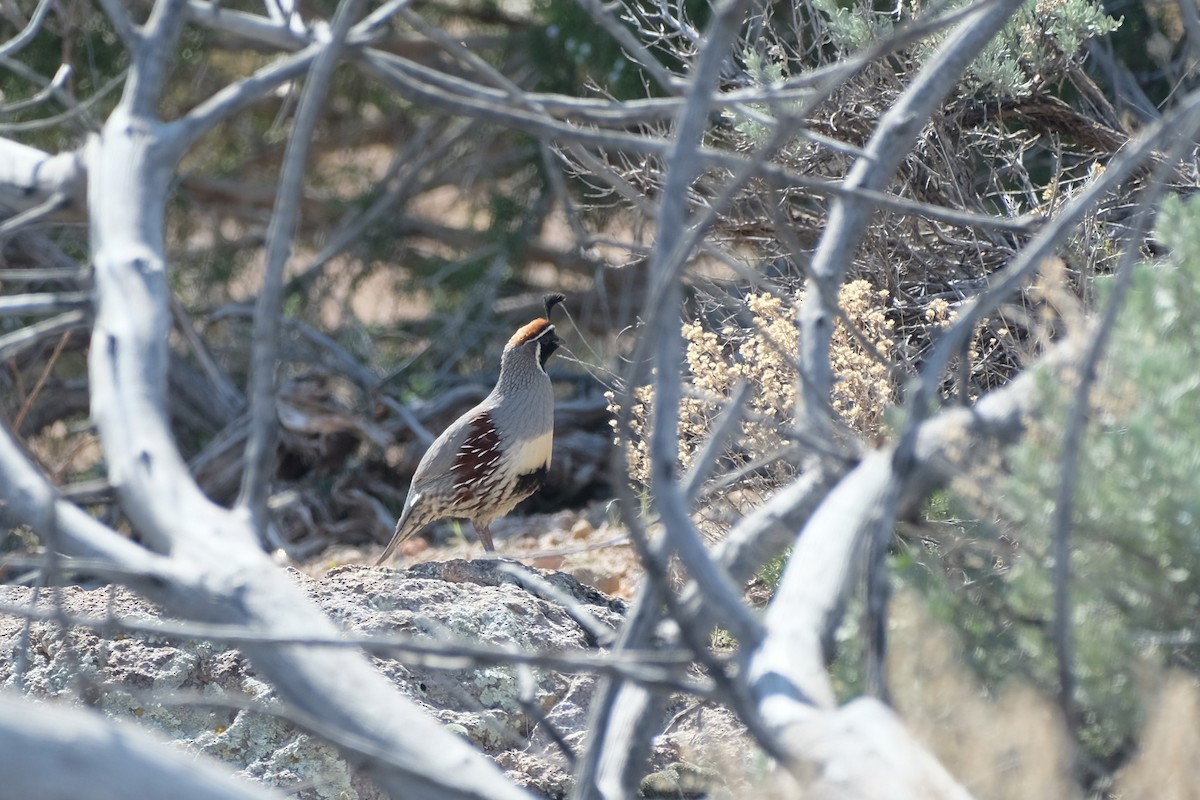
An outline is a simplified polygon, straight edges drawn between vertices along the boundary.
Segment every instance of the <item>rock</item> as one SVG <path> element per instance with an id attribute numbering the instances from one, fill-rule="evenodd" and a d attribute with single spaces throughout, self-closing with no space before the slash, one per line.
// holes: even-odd
<path id="1" fill-rule="evenodd" d="M 23 647 L 25 620 L 5 615 L 0 618 L 0 687 L 21 687 L 32 697 L 94 704 L 113 717 L 131 717 L 160 730 L 182 748 L 224 760 L 244 775 L 293 792 L 299 799 L 384 797 L 366 778 L 358 777 L 334 749 L 295 729 L 281 716 L 263 711 L 286 712 L 237 650 L 203 640 L 117 632 L 38 621 L 29 630 L 28 647 Z M 539 572 L 498 560 L 423 563 L 406 570 L 340 566 L 318 580 L 294 573 L 317 603 L 346 630 L 365 635 L 409 634 L 419 641 L 451 637 L 475 644 L 495 643 L 530 651 L 582 651 L 597 647 L 596 632 L 577 620 L 584 613 L 600 631 L 616 631 L 625 605 L 561 573 Z M 416 659 L 373 658 L 381 670 L 429 713 L 497 759 L 519 783 L 548 797 L 565 797 L 569 783 L 564 760 L 542 726 L 552 723 L 574 747 L 582 743 L 594 678 L 529 668 L 524 699 L 518 667 L 503 664 L 453 670 L 426 668 Z M 38 607 L 45 611 L 59 603 L 65 615 L 103 620 L 108 615 L 133 622 L 157 619 L 157 608 L 123 588 L 44 590 Z M 25 587 L 0 586 L 0 606 L 28 606 L 33 591 Z M 526 698 L 548 722 L 529 717 Z"/>
<path id="2" fill-rule="evenodd" d="M 59 604 L 66 616 L 98 620 L 97 627 L 63 627 L 45 620 L 31 625 L 26 648 L 24 618 L 0 615 L 0 688 L 20 687 L 31 697 L 94 705 L 115 718 L 132 718 L 159 730 L 183 749 L 223 760 L 244 776 L 287 790 L 301 800 L 381 800 L 385 796 L 366 778 L 356 773 L 333 748 L 293 727 L 271 689 L 235 649 L 197 638 L 123 632 L 102 622 L 109 617 L 130 622 L 153 622 L 160 611 L 122 587 L 44 589 L 37 608 L 49 613 Z M 325 612 L 347 631 L 364 636 L 408 635 L 417 644 L 436 640 L 499 645 L 524 651 L 570 653 L 594 650 L 615 633 L 625 614 L 625 604 L 564 573 L 540 571 L 498 558 L 421 563 L 404 570 L 358 566 L 339 566 L 317 579 L 293 571 L 293 575 Z M 404 657 L 373 656 L 377 667 L 432 716 L 497 760 L 515 782 L 546 798 L 567 798 L 573 778 L 557 738 L 578 755 L 584 751 L 596 677 L 493 663 L 472 668 L 436 669 L 412 653 Z M 654 777 L 645 789 L 687 797 L 711 789 L 728 792 L 742 776 L 763 772 L 759 758 L 732 712 L 682 695 L 670 702 L 668 731 L 656 739 L 650 757 Z M 31 601 L 32 589 L 0 585 L 0 607 L 26 607 Z"/>
<path id="3" fill-rule="evenodd" d="M 708 796 L 713 790 L 714 785 L 720 785 L 720 774 L 716 770 L 680 761 L 671 763 L 662 769 L 647 775 L 640 784 L 640 796 L 647 798 L 695 798 Z"/>

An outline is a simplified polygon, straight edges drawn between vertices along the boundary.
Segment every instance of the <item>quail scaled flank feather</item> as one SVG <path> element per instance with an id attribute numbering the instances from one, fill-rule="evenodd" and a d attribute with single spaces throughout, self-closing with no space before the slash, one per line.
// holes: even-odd
<path id="1" fill-rule="evenodd" d="M 527 323 L 510 338 L 503 352 L 498 383 L 484 400 L 457 419 L 432 444 L 419 462 L 392 538 L 376 565 L 390 558 L 398 546 L 429 523 L 447 517 L 470 519 L 488 553 L 494 550 L 489 524 L 510 512 L 521 501 L 533 494 L 544 482 L 551 460 L 553 428 L 553 389 L 544 365 L 562 343 L 550 321 L 551 310 L 565 299 L 562 294 L 548 294 L 544 299 L 546 316 Z"/>

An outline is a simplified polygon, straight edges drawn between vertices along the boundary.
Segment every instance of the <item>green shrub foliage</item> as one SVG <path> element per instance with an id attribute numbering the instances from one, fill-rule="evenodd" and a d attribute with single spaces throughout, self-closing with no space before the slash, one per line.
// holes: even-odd
<path id="1" fill-rule="evenodd" d="M 1106 15 L 1100 4 L 1089 0 L 1037 0 L 1027 3 L 1000 35 L 993 39 L 970 67 L 964 79 L 966 86 L 973 91 L 983 91 L 990 96 L 1022 96 L 1028 94 L 1033 85 L 1043 79 L 1050 64 L 1076 52 L 1086 40 L 1113 32 L 1120 26 L 1120 21 Z M 929 3 L 914 3 L 910 6 L 897 5 L 884 12 L 870 5 L 836 0 L 813 0 L 813 4 L 822 15 L 831 43 L 846 53 L 861 49 L 876 39 L 889 35 L 898 21 L 910 18 L 913 11 L 923 12 Z M 925 44 L 925 53 L 932 52 L 934 44 Z"/>
<path id="2" fill-rule="evenodd" d="M 1091 400 L 1089 424 L 1079 460 L 1080 479 L 1074 500 L 1070 592 L 1081 741 L 1091 756 L 1105 760 L 1118 758 L 1142 721 L 1143 700 L 1163 666 L 1195 671 L 1200 660 L 1200 202 L 1170 202 L 1161 210 L 1158 239 L 1169 248 L 1170 257 L 1140 267 L 1116 327 Z M 950 536 L 932 537 L 900 561 L 914 567 L 936 607 L 953 620 L 967 643 L 968 656 L 996 688 L 1008 678 L 1034 678 L 1047 692 L 1057 692 L 1057 656 L 1053 645 L 1053 534 L 1051 520 L 1062 475 L 1061 441 L 1074 387 L 1048 382 L 1041 388 L 1050 412 L 1011 454 L 1010 475 L 997 479 L 997 515 L 989 522 L 953 520 L 953 504 L 942 501 L 931 513 L 935 526 L 952 526 Z M 1112 279 L 1101 279 L 1099 291 L 1102 302 Z M 934 537 L 953 546 L 929 543 Z"/>

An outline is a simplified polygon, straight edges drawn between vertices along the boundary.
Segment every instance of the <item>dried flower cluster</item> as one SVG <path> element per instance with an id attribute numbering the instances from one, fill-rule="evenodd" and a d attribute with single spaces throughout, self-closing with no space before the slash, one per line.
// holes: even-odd
<path id="1" fill-rule="evenodd" d="M 686 346 L 685 396 L 680 410 L 679 437 L 679 469 L 686 471 L 709 437 L 714 423 L 737 384 L 746 383 L 753 389 L 739 431 L 726 448 L 711 483 L 717 492 L 739 510 L 760 501 L 765 490 L 776 487 L 795 474 L 796 454 L 793 420 L 799 376 L 797 366 L 799 343 L 795 310 L 805 294 L 798 292 L 792 300 L 769 294 L 749 295 L 744 302 L 749 314 L 750 325 L 723 324 L 718 331 L 707 321 L 695 320 L 682 325 Z M 832 405 L 844 423 L 866 437 L 878 432 L 885 409 L 893 397 L 889 358 L 894 347 L 892 322 L 887 316 L 890 295 L 860 279 L 842 287 L 839 304 L 853 329 L 838 320 L 829 352 L 836 381 Z M 631 479 L 644 485 L 649 480 L 649 412 L 654 398 L 650 387 L 641 387 L 632 393 L 632 441 L 626 443 Z M 619 411 L 618 397 L 608 394 L 612 413 Z M 949 316 L 947 307 L 939 317 Z"/>

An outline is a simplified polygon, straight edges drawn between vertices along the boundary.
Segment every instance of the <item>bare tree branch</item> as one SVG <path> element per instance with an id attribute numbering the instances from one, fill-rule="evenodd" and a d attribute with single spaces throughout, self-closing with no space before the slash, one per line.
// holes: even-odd
<path id="1" fill-rule="evenodd" d="M 589 672 L 616 677 L 653 687 L 684 691 L 704 697 L 713 696 L 712 682 L 688 676 L 693 659 L 688 651 L 660 649 L 614 653 L 583 651 L 531 651 L 508 645 L 475 641 L 448 633 L 441 633 L 435 638 L 400 634 L 361 636 L 316 636 L 274 635 L 236 625 L 64 615 L 57 610 L 0 605 L 0 613 L 37 620 L 59 621 L 74 626 L 188 640 L 199 639 L 236 646 L 248 644 L 362 650 L 378 655 L 401 659 L 408 666 L 447 670 L 462 670 L 497 664 L 535 666 L 565 672 Z M 73 559 L 66 566 L 80 569 L 103 568 L 103 562 L 78 563 Z M 530 573 L 513 571 L 522 585 L 537 577 Z M 575 602 L 564 594 L 553 601 L 565 603 L 564 609 Z"/>
<path id="2" fill-rule="evenodd" d="M 747 402 L 752 394 L 752 388 L 748 383 L 742 382 L 735 387 L 713 426 L 708 438 L 703 447 L 696 455 L 691 469 L 683 481 L 682 490 L 686 501 L 690 504 L 694 503 L 721 454 L 731 441 L 739 426 Z"/>
<path id="3" fill-rule="evenodd" d="M 141 44 L 141 38 L 139 32 L 135 29 L 126 9 L 119 0 L 98 0 L 99 4 L 106 14 L 126 49 L 132 52 Z"/>
<path id="4" fill-rule="evenodd" d="M 1081 448 L 1090 416 L 1091 397 L 1100 362 L 1106 349 L 1119 313 L 1132 286 L 1134 274 L 1144 242 L 1162 198 L 1168 190 L 1168 180 L 1180 158 L 1194 146 L 1191 135 L 1176 139 L 1169 155 L 1157 165 L 1152 181 L 1139 200 L 1116 273 L 1116 278 L 1111 295 L 1094 327 L 1094 333 L 1080 361 L 1069 414 L 1063 435 L 1061 459 L 1061 478 L 1053 516 L 1054 590 L 1054 638 L 1059 682 L 1059 704 L 1069 727 L 1075 729 L 1079 724 L 1074 666 L 1073 624 L 1070 601 L 1071 555 L 1071 535 Z M 1195 131 L 1200 125 L 1200 109 L 1191 112 L 1180 124 L 1181 129 Z"/>
<path id="5" fill-rule="evenodd" d="M 640 751 L 651 729 L 647 724 L 655 704 L 646 692 L 633 687 L 607 686 L 599 694 L 597 715 L 593 720 L 593 732 L 606 738 L 594 744 L 585 761 L 577 796 L 588 797 L 594 783 L 601 796 L 618 796 L 621 789 L 629 787 L 636 761 L 625 754 Z M 743 540 L 734 532 L 730 551 L 740 556 L 743 569 L 755 569 L 763 558 L 743 558 L 749 552 L 772 552 L 761 546 L 766 532 L 779 531 L 775 539 L 780 547 L 790 536 L 789 529 L 774 523 L 774 514 L 778 514 L 773 499 L 769 513 L 757 515 L 760 522 L 747 537 L 752 548 L 738 548 Z M 814 470 L 796 485 L 798 492 L 777 494 L 779 505 L 794 511 L 794 503 L 812 502 L 821 495 L 814 489 L 824 486 L 829 477 L 824 471 Z M 698 610 L 706 606 L 707 592 L 696 587 L 709 585 L 704 581 L 697 581 L 690 584 L 685 596 L 688 609 Z M 656 617 L 658 602 L 641 603 L 654 595 L 652 591 L 635 606 L 630 626 L 634 629 L 644 617 L 648 620 Z M 680 226 L 660 217 L 657 247 Z M 675 198 L 681 205 L 686 187 L 668 185 L 663 192 L 664 198 Z M 690 233 L 690 243 L 694 244 L 706 222 L 702 219 Z M 677 330 L 664 332 L 656 327 L 652 335 L 655 340 L 675 334 Z M 664 369 L 675 372 L 674 365 L 665 366 L 660 363 L 658 370 L 660 381 Z M 671 308 L 671 304 L 655 301 L 650 306 L 659 309 Z M 769 145 L 755 155 L 760 162 L 771 149 Z M 744 181 L 752 172 L 742 168 L 738 175 Z M 656 413 L 655 432 L 665 429 Z M 726 186 L 722 198 L 727 198 L 732 190 Z M 656 392 L 656 411 L 662 395 Z M 674 438 L 674 426 L 665 428 Z M 706 216 L 710 221 L 714 213 L 710 208 Z M 689 97 L 689 104 L 695 105 L 695 100 Z M 722 199 L 712 205 L 719 208 Z M 640 630 L 648 629 L 643 623 Z"/>
<path id="6" fill-rule="evenodd" d="M 666 156 L 671 142 L 667 139 L 615 130 L 599 130 L 570 123 L 529 110 L 529 106 L 516 108 L 494 90 L 487 90 L 392 55 L 367 49 L 359 62 L 365 71 L 406 98 L 454 113 L 484 120 L 526 132 L 536 136 L 647 156 Z M 807 190 L 820 196 L 861 197 L 879 207 L 958 224 L 974 224 L 1011 230 L 1026 230 L 1039 220 L 1033 217 L 1013 219 L 988 216 L 916 202 L 877 191 L 845 186 L 844 182 L 811 177 L 770 163 L 762 163 L 750 174 L 763 176 L 777 186 Z M 744 156 L 709 147 L 698 147 L 705 168 L 720 168 L 737 171 L 750 162 Z M 556 114 L 566 115 L 566 110 L 560 112 L 540 96 L 527 94 L 530 103 L 540 103 Z M 442 84 L 456 87 L 449 92 Z"/>
<path id="7" fill-rule="evenodd" d="M 229 84 L 210 98 L 199 104 L 172 125 L 172 129 L 177 132 L 180 149 L 189 149 L 213 128 L 221 122 L 263 99 L 269 93 L 285 83 L 301 76 L 326 48 L 314 43 L 304 50 L 272 62 L 245 79 Z"/>
<path id="8" fill-rule="evenodd" d="M 86 171 L 79 153 L 71 151 L 50 155 L 32 147 L 8 139 L 0 138 L 0 205 L 20 212 L 43 206 L 52 198 L 67 197 L 71 199 L 70 207 L 76 218 L 81 216 L 86 206 Z"/>
<path id="9" fill-rule="evenodd" d="M 65 552 L 92 560 L 105 569 L 126 571 L 131 577 L 127 582 L 135 588 L 144 589 L 143 582 L 168 580 L 173 574 L 168 561 L 145 550 L 101 523 L 73 504 L 64 500 L 19 447 L 6 426 L 0 426 L 0 471 L 5 489 L 5 511 L 36 530 L 46 533 Z"/>
<path id="10" fill-rule="evenodd" d="M 950 474 L 950 463 L 958 467 L 983 449 L 965 443 L 1011 442 L 1019 435 L 1028 416 L 1036 410 L 1036 373 L 1031 369 L 1003 388 L 987 394 L 973 409 L 953 408 L 922 424 L 912 460 L 900 465 L 892 448 L 871 453 L 838 483 L 805 524 L 764 621 L 769 633 L 759 649 L 746 655 L 745 676 L 767 722 L 780 733 L 782 743 L 797 762 L 832 780 L 834 763 L 843 779 L 842 791 L 870 796 L 883 785 L 889 797 L 967 797 L 966 793 L 905 734 L 889 710 L 871 700 L 858 700 L 838 710 L 826 668 L 833 630 L 841 616 L 844 600 L 859 574 L 862 546 L 878 525 L 877 509 L 899 485 L 901 497 L 923 497 Z M 1065 369 L 1076 363 L 1086 334 L 1064 342 L 1042 361 L 1043 369 Z"/>
<path id="11" fill-rule="evenodd" d="M 1112 159 L 1100 175 L 1060 208 L 1053 221 L 1043 227 L 1004 269 L 998 276 L 993 276 L 985 290 L 958 309 L 958 314 L 947 330 L 940 336 L 922 368 L 920 381 L 909 405 L 912 416 L 910 425 L 914 425 L 931 412 L 943 374 L 955 354 L 960 352 L 983 318 L 1005 301 L 1051 256 L 1073 229 L 1108 194 L 1113 191 L 1149 160 L 1158 160 L 1158 150 L 1181 137 L 1195 137 L 1197 124 L 1189 122 L 1200 107 L 1200 90 L 1181 97 L 1176 108 L 1158 121 L 1147 126 Z"/>
<path id="12" fill-rule="evenodd" d="M 134 64 L 125 87 L 123 103 L 133 117 L 153 118 L 165 83 L 170 73 L 170 60 L 174 47 L 186 18 L 183 12 L 187 0 L 156 0 L 148 18 L 140 33 L 137 45 L 131 53 Z"/>
<path id="13" fill-rule="evenodd" d="M 250 388 L 248 392 L 250 423 L 238 508 L 249 513 L 252 525 L 264 539 L 268 523 L 267 502 L 274 468 L 277 433 L 277 360 L 285 269 L 292 247 L 292 241 L 299 222 L 301 197 L 312 136 L 334 72 L 340 60 L 344 41 L 358 15 L 363 0 L 342 0 L 335 15 L 331 40 L 316 58 L 306 81 L 283 162 L 275 207 L 267 233 L 265 272 L 255 311 Z"/>
<path id="14" fill-rule="evenodd" d="M 702 164 L 697 151 L 707 124 L 711 97 L 721 66 L 740 25 L 745 4 L 742 0 L 726 0 L 716 6 L 697 64 L 693 67 L 687 100 L 677 125 L 675 138 L 667 159 L 667 181 L 660 206 L 657 235 L 650 258 L 652 286 L 650 308 L 658 310 L 649 320 L 644 341 L 652 343 L 655 368 L 651 439 L 651 485 L 653 500 L 662 518 L 667 536 L 693 578 L 707 587 L 710 599 L 733 635 L 742 643 L 757 642 L 759 627 L 742 602 L 741 595 L 730 579 L 714 564 L 692 522 L 677 475 L 679 452 L 678 433 L 682 383 L 683 340 L 678 318 L 684 290 L 678 276 L 689 254 L 677 247 L 687 220 L 686 198 Z"/>
<path id="15" fill-rule="evenodd" d="M 174 444 L 166 418 L 167 334 L 170 324 L 163 237 L 165 203 L 179 150 L 153 115 L 155 82 L 133 76 L 137 90 L 127 92 L 89 153 L 91 242 L 95 272 L 96 320 L 89 360 L 93 415 L 103 444 L 110 479 L 129 518 L 149 544 L 187 565 L 190 577 L 146 592 L 167 608 L 192 619 L 250 626 L 265 632 L 337 636 L 337 629 L 261 551 L 253 529 L 244 518 L 214 506 L 197 490 Z M 387 757 L 370 762 L 365 768 L 387 791 L 417 798 L 527 798 L 476 750 L 414 707 L 361 655 L 347 652 L 246 644 L 245 653 L 297 711 L 323 721 L 330 736 L 338 742 L 366 742 Z M 156 49 L 170 48 L 169 26 L 153 26 Z M 144 53 L 134 58 L 134 73 L 158 64 Z M 147 113 L 135 116 L 135 104 Z"/>
<path id="16" fill-rule="evenodd" d="M 1187 33 L 1184 38 L 1194 65 L 1200 64 L 1200 12 L 1193 3 L 1189 5 L 1188 0 L 1176 0 Z"/>
<path id="17" fill-rule="evenodd" d="M 257 44 L 287 51 L 301 50 L 315 43 L 307 36 L 298 35 L 290 26 L 263 16 L 222 7 L 221 3 L 204 0 L 188 0 L 185 12 L 190 21 L 211 29 L 235 35 Z"/>
<path id="18" fill-rule="evenodd" d="M 0 361 L 6 361 L 15 357 L 48 338 L 73 330 L 85 328 L 90 316 L 83 309 L 64 313 L 48 319 L 38 321 L 7 334 L 0 336 Z"/>
<path id="19" fill-rule="evenodd" d="M 0 224 L 0 239 L 6 238 L 12 234 L 25 227 L 49 220 L 60 212 L 70 208 L 73 200 L 65 194 L 54 194 L 43 203 L 11 217 Z"/>
<path id="20" fill-rule="evenodd" d="M 5 58 L 14 55 L 24 48 L 39 32 L 53 4 L 53 0 L 40 0 L 27 25 L 16 35 L 0 45 L 0 58 Z"/>
<path id="21" fill-rule="evenodd" d="M 685 85 L 683 80 L 670 73 L 633 33 L 629 28 L 614 16 L 600 0 L 578 0 L 579 5 L 620 45 L 630 59 L 636 63 L 665 91 L 671 94 L 679 94 Z"/>
<path id="22" fill-rule="evenodd" d="M 47 81 L 18 62 L 7 59 L 0 59 L 4 67 L 22 73 L 24 77 L 42 82 L 55 98 L 68 106 L 67 110 L 57 115 L 23 122 L 0 123 L 0 133 L 14 133 L 40 131 L 49 129 L 68 122 L 73 123 L 80 131 L 93 132 L 96 126 L 89 113 L 92 108 L 97 105 L 111 93 L 125 84 L 127 72 L 123 71 L 108 81 L 82 102 L 77 102 L 64 90 L 55 86 L 64 74 L 60 69 L 53 80 Z"/>
<path id="23" fill-rule="evenodd" d="M 26 99 L 0 105 L 0 114 L 15 114 L 33 108 L 46 102 L 51 98 L 59 99 L 66 96 L 64 88 L 72 75 L 73 71 L 70 65 L 62 64 L 48 83 L 44 86 L 34 95 Z"/>
<path id="24" fill-rule="evenodd" d="M 62 292 L 60 293 L 38 293 L 0 297 L 0 316 L 7 315 L 19 315 L 57 312 L 88 307 L 90 298 L 85 292 Z"/>
<path id="25" fill-rule="evenodd" d="M 178 751 L 161 738 L 132 725 L 112 721 L 91 710 L 71 709 L 0 696 L 0 771 L 5 777 L 0 783 L 0 800 L 75 800 L 84 796 L 95 800 L 125 800 L 133 790 L 147 797 L 170 797 L 179 800 L 279 800 L 286 796 L 269 788 L 232 777 L 226 768 L 192 754 Z"/>

